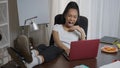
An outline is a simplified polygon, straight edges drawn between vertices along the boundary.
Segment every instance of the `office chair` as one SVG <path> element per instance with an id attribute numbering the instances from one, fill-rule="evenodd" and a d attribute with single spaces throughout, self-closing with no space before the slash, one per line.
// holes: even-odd
<path id="1" fill-rule="evenodd" d="M 88 23 L 88 19 L 87 18 L 83 16 L 79 16 L 77 21 L 75 25 L 78 25 L 84 29 L 86 35 L 87 36 Z M 64 24 L 65 19 L 64 18 L 62 14 L 58 14 L 57 16 L 56 14 L 54 21 L 54 25 L 57 24 Z M 50 37 L 49 45 L 54 45 L 54 41 L 52 33 L 51 35 L 51 39 Z M 86 38 L 87 38 L 88 37 L 86 37 Z"/>
<path id="2" fill-rule="evenodd" d="M 0 42 L 2 39 L 2 35 L 0 33 Z"/>

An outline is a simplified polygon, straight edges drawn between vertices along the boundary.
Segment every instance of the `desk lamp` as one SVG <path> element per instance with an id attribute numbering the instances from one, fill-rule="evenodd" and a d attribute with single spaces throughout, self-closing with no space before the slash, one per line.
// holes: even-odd
<path id="1" fill-rule="evenodd" d="M 37 18 L 37 16 L 34 17 L 32 17 L 25 20 L 24 25 L 22 30 L 22 34 L 25 35 L 26 35 L 25 31 L 25 27 L 27 24 L 28 22 L 28 25 L 31 25 L 28 27 L 27 36 L 30 42 L 30 45 L 33 45 L 34 44 L 33 39 L 29 36 L 30 32 L 30 31 L 34 31 L 39 29 L 38 25 L 32 20 Z"/>
<path id="2" fill-rule="evenodd" d="M 25 20 L 24 25 L 22 32 L 24 35 L 25 33 L 25 27 L 27 23 L 30 25 L 30 26 L 28 30 L 28 38 L 29 36 L 29 31 L 39 30 L 37 29 L 39 29 L 37 24 L 32 20 L 38 17 L 36 16 L 34 17 L 32 17 Z"/>
<path id="3" fill-rule="evenodd" d="M 31 31 L 38 30 L 39 29 L 37 24 L 35 22 L 31 21 L 30 25 L 30 29 Z"/>

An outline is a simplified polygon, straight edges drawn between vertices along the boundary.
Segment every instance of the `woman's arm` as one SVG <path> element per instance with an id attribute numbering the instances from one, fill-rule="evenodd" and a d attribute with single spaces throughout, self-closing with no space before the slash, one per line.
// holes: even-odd
<path id="1" fill-rule="evenodd" d="M 54 41 L 58 47 L 59 47 L 65 50 L 65 51 L 69 56 L 69 51 L 71 50 L 67 47 L 60 41 L 58 32 L 53 30 L 52 33 L 53 33 L 53 37 Z"/>
<path id="2" fill-rule="evenodd" d="M 86 34 L 85 36 L 85 32 L 83 28 L 78 26 L 77 28 L 79 29 L 77 29 L 81 34 L 81 38 L 79 39 L 84 40 L 85 40 Z"/>
<path id="3" fill-rule="evenodd" d="M 77 25 L 78 26 L 74 26 L 69 29 L 69 31 L 77 30 L 77 31 L 81 33 L 80 38 L 81 40 L 85 40 L 86 34 L 85 36 L 85 32 L 83 28 Z"/>

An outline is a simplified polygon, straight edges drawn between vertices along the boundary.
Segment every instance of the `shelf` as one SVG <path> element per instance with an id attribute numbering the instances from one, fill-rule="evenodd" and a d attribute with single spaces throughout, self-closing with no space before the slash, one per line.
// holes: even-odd
<path id="1" fill-rule="evenodd" d="M 7 14 L 8 15 L 7 11 L 8 11 L 7 7 L 8 9 L 7 4 L 7 3 L 2 1 L 2 3 L 0 0 L 0 25 L 5 23 L 9 21 L 6 20 L 8 20 L 7 16 L 8 18 Z"/>
<path id="2" fill-rule="evenodd" d="M 9 55 L 7 51 L 7 47 L 11 46 L 10 45 L 10 37 L 9 24 L 9 13 L 8 9 L 9 11 L 8 6 L 8 0 L 0 0 L 0 33 L 2 37 L 2 39 L 0 41 L 0 60 L 1 58 L 3 63 L 1 64 L 6 64 L 10 59 L 9 60 Z M 0 68 L 1 68 L 1 67 L 0 66 Z"/>
<path id="3" fill-rule="evenodd" d="M 0 42 L 0 47 L 3 47 L 7 44 L 5 43 L 9 43 L 9 32 L 8 25 L 4 25 L 6 26 L 1 26 L 0 29 L 0 33 L 2 36 L 2 38 Z"/>
<path id="4" fill-rule="evenodd" d="M 9 44 L 10 40 L 9 37 L 10 39 L 9 34 L 9 23 L 8 19 L 9 21 L 8 12 L 8 0 L 0 0 L 0 33 L 2 36 L 2 38 L 0 42 L 0 48 L 3 48 L 7 46 L 10 46 L 10 42 Z"/>
<path id="5" fill-rule="evenodd" d="M 9 43 L 5 43 L 7 44 L 4 44 L 4 46 L 0 46 L 0 48 L 8 47 L 9 45 Z"/>
<path id="6" fill-rule="evenodd" d="M 1 27 L 9 24 L 7 23 L 2 23 L 4 24 L 0 24 L 0 28 Z"/>
<path id="7" fill-rule="evenodd" d="M 9 1 L 4 0 L 0 0 L 0 3 L 7 3 Z"/>

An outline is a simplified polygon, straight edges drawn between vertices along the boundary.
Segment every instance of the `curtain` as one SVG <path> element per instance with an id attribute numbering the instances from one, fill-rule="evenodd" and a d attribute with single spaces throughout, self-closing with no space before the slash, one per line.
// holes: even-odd
<path id="1" fill-rule="evenodd" d="M 119 24 L 120 26 L 120 1 L 118 0 L 79 0 L 80 11 L 81 15 L 86 16 L 88 19 L 88 34 L 87 38 L 89 39 L 100 38 L 104 36 L 109 36 L 116 37 L 120 38 L 120 32 L 119 28 L 120 30 Z"/>
<path id="2" fill-rule="evenodd" d="M 101 27 L 100 31 L 101 29 L 101 34 L 99 35 L 104 36 L 104 35 L 116 37 L 120 38 L 119 33 L 120 31 L 119 30 L 120 26 L 119 28 L 120 19 L 120 15 L 119 17 L 120 13 L 120 0 L 103 0 L 102 2 L 103 6 L 102 9 L 103 7 L 102 12 L 101 19 L 101 23 L 100 21 L 102 27 Z"/>

